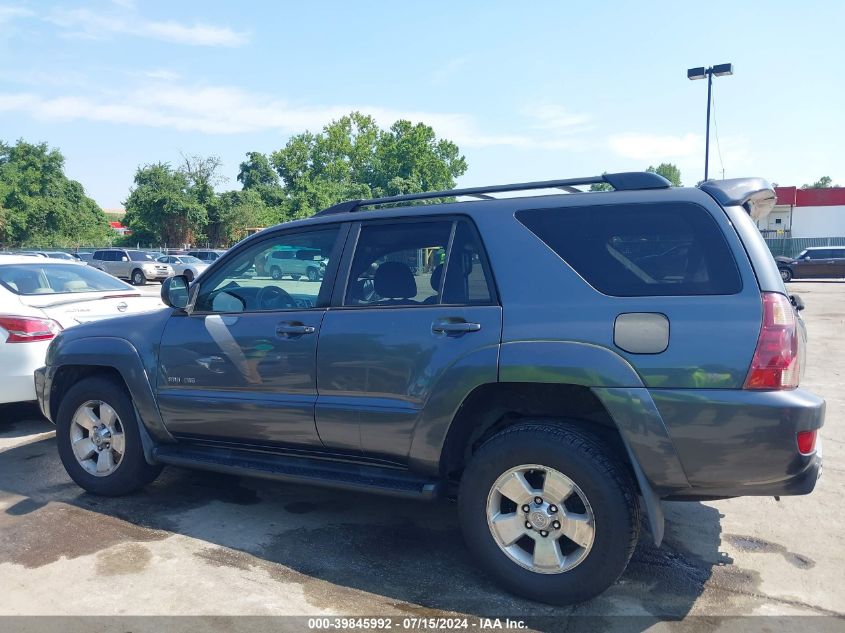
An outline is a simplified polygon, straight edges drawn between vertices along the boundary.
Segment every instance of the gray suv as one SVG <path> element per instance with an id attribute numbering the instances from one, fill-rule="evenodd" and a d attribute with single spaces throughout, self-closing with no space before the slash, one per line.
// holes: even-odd
<path id="1" fill-rule="evenodd" d="M 149 281 L 163 281 L 174 274 L 174 270 L 170 265 L 156 261 L 154 256 L 144 251 L 128 249 L 103 249 L 94 252 L 88 265 L 104 271 L 116 277 L 127 280 L 137 286 L 144 285 Z"/>
<path id="2" fill-rule="evenodd" d="M 167 310 L 72 328 L 56 336 L 35 381 L 42 412 L 56 423 L 59 455 L 72 480 L 94 494 L 119 495 L 140 489 L 170 465 L 420 499 L 454 498 L 468 549 L 491 576 L 516 594 L 555 605 L 583 601 L 603 591 L 623 573 L 638 539 L 643 512 L 656 545 L 664 534 L 660 500 L 700 500 L 749 495 L 799 495 L 811 492 L 822 469 L 818 431 L 824 420 L 825 401 L 799 387 L 806 337 L 803 321 L 753 220 L 768 213 L 775 202 L 771 185 L 760 179 L 706 181 L 697 188 L 671 188 L 668 181 L 648 172 L 425 193 L 341 203 L 308 219 L 284 224 L 241 241 L 192 284 L 176 275 L 161 288 Z M 330 262 L 316 283 L 244 276 L 274 252 L 302 250 Z M 494 198 L 499 191 L 563 189 L 569 194 Z M 599 182 L 612 185 L 615 191 L 588 193 L 577 188 Z M 423 205 L 420 200 L 457 197 L 467 200 Z"/>

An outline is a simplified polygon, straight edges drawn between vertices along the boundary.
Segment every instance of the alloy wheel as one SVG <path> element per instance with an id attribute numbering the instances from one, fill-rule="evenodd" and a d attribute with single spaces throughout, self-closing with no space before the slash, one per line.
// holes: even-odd
<path id="1" fill-rule="evenodd" d="M 487 504 L 487 523 L 494 540 L 502 551 L 514 562 L 531 571 L 543 574 L 555 574 L 568 571 L 585 560 L 595 541 L 595 516 L 584 492 L 568 477 L 556 469 L 536 464 L 528 464 L 511 468 L 498 478 L 489 492 Z"/>
<path id="2" fill-rule="evenodd" d="M 73 415 L 69 431 L 72 451 L 77 461 L 87 473 L 99 477 L 104 477 L 112 474 L 121 466 L 125 452 L 125 435 L 123 426 L 117 413 L 109 404 L 98 400 L 90 400 L 81 405 Z"/>

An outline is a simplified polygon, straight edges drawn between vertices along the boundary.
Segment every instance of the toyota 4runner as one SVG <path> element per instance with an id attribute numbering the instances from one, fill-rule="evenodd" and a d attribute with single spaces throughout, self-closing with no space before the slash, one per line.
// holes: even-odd
<path id="1" fill-rule="evenodd" d="M 73 481 L 94 494 L 121 495 L 150 484 L 166 464 L 423 499 L 454 497 L 467 546 L 481 565 L 507 589 L 531 599 L 560 604 L 586 600 L 604 590 L 622 574 L 637 542 L 643 511 L 656 545 L 664 535 L 660 499 L 697 500 L 747 495 L 797 495 L 811 493 L 822 468 L 818 433 L 824 419 L 824 400 L 799 388 L 806 339 L 804 323 L 753 220 L 766 214 L 775 202 L 771 185 L 760 179 L 708 181 L 695 188 L 675 188 L 655 173 L 626 173 L 343 202 L 312 217 L 264 230 L 233 247 L 194 284 L 176 275 L 161 288 L 168 310 L 78 326 L 57 335 L 35 380 L 42 411 L 56 423 L 59 455 Z M 243 274 L 271 254 L 288 251 L 329 262 L 315 284 Z M 495 198 L 496 192 L 551 189 L 558 194 Z M 609 183 L 615 191 L 588 193 L 577 189 L 595 183 Z M 451 197 L 465 201 L 401 206 L 406 202 Z"/>

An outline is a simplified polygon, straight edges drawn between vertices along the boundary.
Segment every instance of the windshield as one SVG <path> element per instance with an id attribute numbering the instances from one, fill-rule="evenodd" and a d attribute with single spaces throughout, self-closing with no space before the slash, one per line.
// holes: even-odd
<path id="1" fill-rule="evenodd" d="M 130 259 L 133 261 L 155 261 L 155 258 L 150 254 L 146 252 L 140 251 L 128 251 Z"/>
<path id="2" fill-rule="evenodd" d="M 131 289 L 128 285 L 106 273 L 94 268 L 76 264 L 51 264 L 26 263 L 26 264 L 0 265 L 0 284 L 8 290 L 18 295 L 31 295 L 112 291 L 125 291 Z"/>

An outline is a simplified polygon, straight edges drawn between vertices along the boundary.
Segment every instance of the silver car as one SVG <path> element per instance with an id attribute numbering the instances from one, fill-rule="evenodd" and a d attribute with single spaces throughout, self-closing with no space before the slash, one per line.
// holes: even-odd
<path id="1" fill-rule="evenodd" d="M 154 280 L 162 281 L 167 278 L 174 275 L 173 269 L 169 265 L 158 262 L 150 255 L 144 251 L 128 249 L 104 249 L 95 251 L 89 265 L 104 271 L 116 277 L 129 280 L 133 285 L 139 286 Z"/>
<path id="2" fill-rule="evenodd" d="M 177 275 L 184 274 L 190 283 L 197 277 L 206 269 L 208 268 L 210 264 L 190 255 L 167 255 L 158 258 L 157 261 L 171 266 Z"/>

